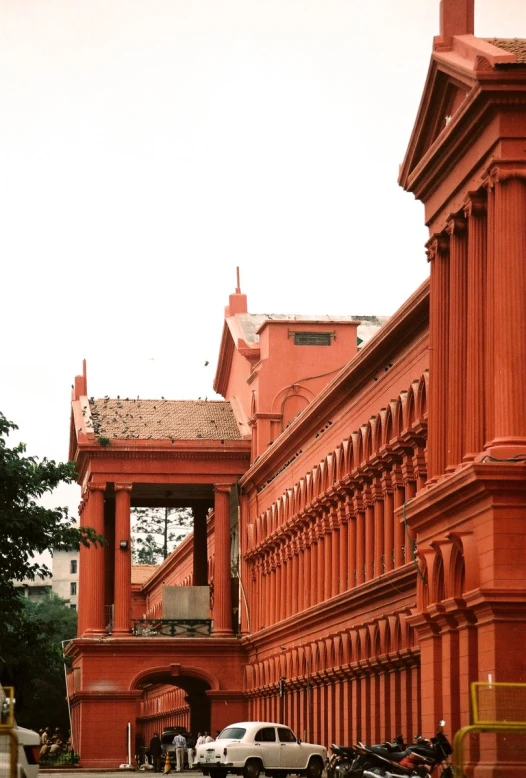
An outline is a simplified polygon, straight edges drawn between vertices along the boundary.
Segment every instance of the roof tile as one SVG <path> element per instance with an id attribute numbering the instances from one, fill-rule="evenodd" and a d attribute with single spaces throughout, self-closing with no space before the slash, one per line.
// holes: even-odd
<path id="1" fill-rule="evenodd" d="M 242 440 L 230 403 L 223 401 L 200 401 L 121 399 L 105 398 L 90 400 L 90 407 L 95 435 L 118 439 L 191 440 L 201 439 L 216 440 L 224 439 L 233 440 Z"/>
<path id="2" fill-rule="evenodd" d="M 490 39 L 484 39 L 490 44 L 514 54 L 516 58 L 516 63 L 526 63 L 526 39 L 520 39 L 516 38 L 510 39 L 492 38 Z"/>

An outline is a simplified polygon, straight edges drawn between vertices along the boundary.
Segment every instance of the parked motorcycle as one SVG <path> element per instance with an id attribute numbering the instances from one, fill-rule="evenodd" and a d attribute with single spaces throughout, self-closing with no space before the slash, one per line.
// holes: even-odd
<path id="1" fill-rule="evenodd" d="M 401 776 L 410 776 L 416 778 L 426 778 L 432 774 L 436 766 L 440 764 L 444 766 L 452 752 L 451 746 L 443 731 L 446 722 L 440 721 L 436 736 L 430 740 L 417 736 L 413 745 L 400 752 L 392 752 L 382 747 L 375 746 L 369 747 L 359 743 L 355 748 L 359 755 L 353 764 L 353 771 L 361 766 L 363 772 L 352 774 L 364 778 L 397 778 Z"/>
<path id="2" fill-rule="evenodd" d="M 332 744 L 331 747 L 332 754 L 329 761 L 327 769 L 327 778 L 361 778 L 363 770 L 363 760 L 358 759 L 359 755 L 355 747 Z M 403 737 L 400 735 L 392 741 L 383 743 L 378 747 L 382 747 L 393 753 L 402 751 L 406 748 Z"/>
<path id="3" fill-rule="evenodd" d="M 371 746 L 360 743 L 352 747 L 334 744 L 330 747 L 332 752 L 327 769 L 327 778 L 389 778 L 429 778 L 436 766 L 440 764 L 444 767 L 453 750 L 443 731 L 446 722 L 440 720 L 436 736 L 429 740 L 417 734 L 412 745 L 406 746 L 403 737 L 399 735 L 394 741 Z M 445 771 L 442 778 L 451 778 Z"/>

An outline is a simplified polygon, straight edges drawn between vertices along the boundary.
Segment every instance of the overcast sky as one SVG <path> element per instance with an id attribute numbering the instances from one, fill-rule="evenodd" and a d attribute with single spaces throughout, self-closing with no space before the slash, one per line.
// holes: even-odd
<path id="1" fill-rule="evenodd" d="M 214 395 L 212 388 L 225 305 L 235 285 L 237 265 L 251 313 L 392 314 L 427 276 L 423 207 L 397 186 L 397 177 L 416 115 L 430 59 L 433 35 L 438 33 L 439 0 L 59 0 L 0 0 L 0 249 L 2 262 L 0 411 L 17 424 L 30 454 L 63 460 L 67 457 L 71 383 L 87 358 L 89 394 L 189 399 Z M 476 0 L 476 35 L 526 38 L 526 14 L 523 0 Z M 75 509 L 80 498 L 77 486 L 59 495 Z"/>

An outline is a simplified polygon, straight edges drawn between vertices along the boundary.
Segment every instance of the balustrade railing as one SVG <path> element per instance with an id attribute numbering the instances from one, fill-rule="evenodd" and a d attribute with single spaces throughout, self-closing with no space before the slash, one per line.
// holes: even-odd
<path id="1" fill-rule="evenodd" d="M 210 635 L 211 629 L 211 619 L 137 619 L 133 621 L 133 635 L 140 637 L 183 637 L 206 636 Z"/>

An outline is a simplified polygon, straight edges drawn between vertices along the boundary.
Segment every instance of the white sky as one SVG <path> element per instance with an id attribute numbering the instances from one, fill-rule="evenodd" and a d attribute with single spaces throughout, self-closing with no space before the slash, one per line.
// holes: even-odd
<path id="1" fill-rule="evenodd" d="M 0 215 L 1 296 L 0 411 L 18 424 L 29 453 L 64 461 L 68 453 L 70 385 L 87 357 L 89 394 L 189 399 L 214 395 L 212 388 L 225 305 L 234 289 L 237 264 L 251 313 L 276 312 L 390 315 L 427 277 L 423 207 L 397 186 L 397 176 L 414 123 L 430 59 L 433 35 L 438 33 L 439 0 L 55 0 L 0 0 Z M 526 12 L 523 0 L 476 0 L 476 35 L 526 38 Z M 78 506 L 79 490 L 60 491 L 60 502 Z"/>

